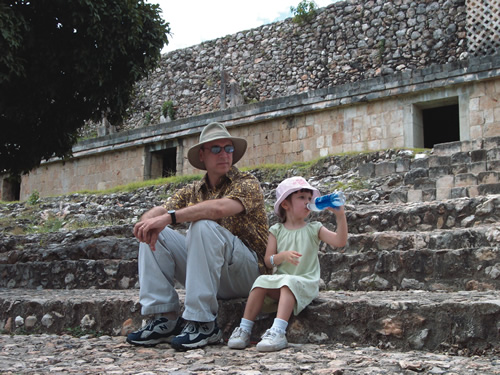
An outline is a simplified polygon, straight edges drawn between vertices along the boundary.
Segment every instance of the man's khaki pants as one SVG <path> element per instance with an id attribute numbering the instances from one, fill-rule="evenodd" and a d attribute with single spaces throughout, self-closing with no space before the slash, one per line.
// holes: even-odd
<path id="1" fill-rule="evenodd" d="M 217 298 L 224 299 L 247 297 L 254 281 L 259 276 L 257 255 L 251 250 L 237 237 L 214 221 L 202 220 L 191 224 L 186 237 L 167 226 L 160 234 L 154 251 L 145 243 L 140 244 L 138 261 L 139 267 L 140 301 L 143 315 L 158 314 L 180 311 L 179 295 L 174 287 L 176 280 L 185 287 L 185 298 L 183 318 L 190 321 L 207 322 L 215 320 L 218 310 Z"/>

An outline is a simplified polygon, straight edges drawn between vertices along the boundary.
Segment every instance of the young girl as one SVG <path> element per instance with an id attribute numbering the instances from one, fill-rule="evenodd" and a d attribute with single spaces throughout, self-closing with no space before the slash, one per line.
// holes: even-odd
<path id="1" fill-rule="evenodd" d="M 274 275 L 262 275 L 257 278 L 252 287 L 240 325 L 233 332 L 228 342 L 229 347 L 235 349 L 243 349 L 249 345 L 251 332 L 256 317 L 265 303 L 278 301 L 276 317 L 271 328 L 266 331 L 261 340 L 257 345 L 257 351 L 276 351 L 285 348 L 288 344 L 285 334 L 292 311 L 297 316 L 319 293 L 320 265 L 317 257 L 320 240 L 334 247 L 344 247 L 347 241 L 347 223 L 343 206 L 334 209 L 328 208 L 336 217 L 337 231 L 333 232 L 324 227 L 320 222 L 304 222 L 310 212 L 306 205 L 320 195 L 318 190 L 311 186 L 303 177 L 292 177 L 281 182 L 276 189 L 277 200 L 274 207 L 274 212 L 278 215 L 282 222 L 271 226 L 265 257 L 265 263 L 268 268 L 278 267 Z"/>

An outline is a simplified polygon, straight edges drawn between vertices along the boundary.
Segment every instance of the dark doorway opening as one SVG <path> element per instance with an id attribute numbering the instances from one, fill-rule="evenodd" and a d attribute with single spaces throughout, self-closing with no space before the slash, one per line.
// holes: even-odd
<path id="1" fill-rule="evenodd" d="M 7 201 L 18 201 L 20 198 L 20 193 L 21 185 L 20 180 L 21 179 L 17 178 L 8 177 L 1 180 L 2 186 L 1 185 L 2 193 L 2 200 Z"/>
<path id="2" fill-rule="evenodd" d="M 170 148 L 160 152 L 162 155 L 162 177 L 166 177 L 175 176 L 176 174 L 176 148 Z"/>
<path id="3" fill-rule="evenodd" d="M 460 139 L 459 122 L 459 108 L 458 104 L 453 104 L 444 106 L 422 109 L 422 116 L 424 139 L 424 148 L 432 148 L 435 144 L 459 141 Z"/>
<path id="4" fill-rule="evenodd" d="M 165 177 L 175 176 L 176 174 L 177 161 L 176 160 L 176 147 L 172 148 L 167 148 L 157 151 L 151 152 L 151 156 L 149 169 L 149 173 L 146 173 L 146 179 L 153 179 Z"/>

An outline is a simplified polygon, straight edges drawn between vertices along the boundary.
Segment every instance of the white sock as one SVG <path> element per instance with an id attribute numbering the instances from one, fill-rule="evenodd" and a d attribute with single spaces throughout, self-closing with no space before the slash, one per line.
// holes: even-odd
<path id="1" fill-rule="evenodd" d="M 250 320 L 248 320 L 244 318 L 242 318 L 240 324 L 240 328 L 244 330 L 245 331 L 250 334 L 254 325 L 254 322 Z"/>
<path id="2" fill-rule="evenodd" d="M 278 333 L 285 334 L 288 324 L 288 322 L 284 320 L 277 318 L 275 318 L 273 324 L 271 328 L 272 330 Z"/>

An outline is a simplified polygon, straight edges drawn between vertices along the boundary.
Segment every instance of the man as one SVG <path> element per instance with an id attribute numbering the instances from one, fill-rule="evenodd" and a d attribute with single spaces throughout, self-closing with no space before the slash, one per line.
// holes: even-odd
<path id="1" fill-rule="evenodd" d="M 194 167 L 207 171 L 203 179 L 180 189 L 161 207 L 155 207 L 144 214 L 134 228 L 134 235 L 140 241 L 139 254 L 139 274 L 141 311 L 143 315 L 154 315 L 149 324 L 128 335 L 127 342 L 135 345 L 150 346 L 169 341 L 175 349 L 186 350 L 220 342 L 223 332 L 217 327 L 218 298 L 225 299 L 247 297 L 254 280 L 262 273 L 267 272 L 264 262 L 268 232 L 268 222 L 264 204 L 263 193 L 258 181 L 251 173 L 242 172 L 233 166 L 244 155 L 247 145 L 246 140 L 232 136 L 221 123 L 211 123 L 202 130 L 198 144 L 188 150 L 188 160 Z M 185 286 L 184 313 L 179 317 L 179 298 L 174 286 L 176 280 Z M 191 223 L 186 237 L 168 226 L 185 222 Z"/>

